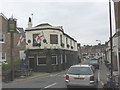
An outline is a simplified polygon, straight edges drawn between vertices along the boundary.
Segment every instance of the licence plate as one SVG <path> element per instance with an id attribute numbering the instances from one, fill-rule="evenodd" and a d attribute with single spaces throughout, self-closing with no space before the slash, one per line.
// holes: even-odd
<path id="1" fill-rule="evenodd" d="M 84 80 L 84 78 L 74 78 L 74 80 Z"/>

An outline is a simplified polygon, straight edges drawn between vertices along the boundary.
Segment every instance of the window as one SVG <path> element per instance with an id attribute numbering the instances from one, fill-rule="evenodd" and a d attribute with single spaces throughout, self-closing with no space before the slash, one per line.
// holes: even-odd
<path id="1" fill-rule="evenodd" d="M 50 44 L 58 44 L 58 35 L 55 35 L 51 34 L 50 37 Z"/>
<path id="2" fill-rule="evenodd" d="M 70 44 L 72 47 L 72 40 L 70 40 Z"/>
<path id="3" fill-rule="evenodd" d="M 4 59 L 5 61 L 6 57 L 6 53 L 2 52 L 2 61 Z"/>
<path id="4" fill-rule="evenodd" d="M 68 43 L 68 38 L 66 38 L 66 46 Z"/>
<path id="5" fill-rule="evenodd" d="M 4 43 L 5 41 L 5 35 L 1 34 L 0 35 L 0 43 Z"/>
<path id="6" fill-rule="evenodd" d="M 35 39 L 36 38 L 38 34 L 33 34 L 33 46 L 38 46 L 38 44 Z"/>
<path id="7" fill-rule="evenodd" d="M 91 69 L 88 67 L 71 67 L 68 72 L 68 74 L 77 75 L 91 75 L 92 73 Z"/>
<path id="8" fill-rule="evenodd" d="M 62 45 L 62 35 L 60 35 L 60 41 Z"/>
<path id="9" fill-rule="evenodd" d="M 57 56 L 56 55 L 52 55 L 52 64 L 57 64 Z"/>
<path id="10" fill-rule="evenodd" d="M 61 64 L 63 64 L 63 56 L 61 54 Z"/>
<path id="11" fill-rule="evenodd" d="M 46 56 L 40 56 L 39 55 L 37 64 L 39 65 L 40 64 L 44 64 L 42 65 L 46 64 Z"/>

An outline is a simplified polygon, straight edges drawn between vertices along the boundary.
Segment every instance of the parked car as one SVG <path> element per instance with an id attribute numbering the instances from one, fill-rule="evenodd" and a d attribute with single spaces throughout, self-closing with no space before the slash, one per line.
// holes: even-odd
<path id="1" fill-rule="evenodd" d="M 98 81 L 97 76 L 97 74 L 95 74 L 95 71 L 93 66 L 91 65 L 74 65 L 70 67 L 66 74 L 66 76 L 65 80 L 67 88 L 74 87 L 91 87 L 96 88 L 97 86 Z"/>
<path id="2" fill-rule="evenodd" d="M 97 60 L 90 60 L 89 65 L 92 65 L 96 68 L 94 69 L 99 69 L 99 61 Z"/>

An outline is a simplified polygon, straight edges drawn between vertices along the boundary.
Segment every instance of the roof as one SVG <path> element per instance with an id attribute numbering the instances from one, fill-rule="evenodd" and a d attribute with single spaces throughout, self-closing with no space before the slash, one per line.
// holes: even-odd
<path id="1" fill-rule="evenodd" d="M 26 31 L 31 31 L 44 30 L 49 30 L 47 29 L 52 30 L 57 30 L 63 32 L 64 36 L 65 35 L 74 41 L 77 42 L 74 38 L 70 37 L 68 34 L 64 33 L 63 27 L 61 26 L 53 26 L 47 23 L 42 23 L 44 24 L 40 24 L 34 27 L 30 28 L 26 28 L 25 32 Z M 46 26 L 48 27 L 43 27 Z"/>
<path id="2" fill-rule="evenodd" d="M 0 17 L 1 16 L 7 20 L 8 20 L 6 16 L 2 13 L 0 13 Z"/>
<path id="3" fill-rule="evenodd" d="M 71 66 L 72 67 L 90 67 L 92 65 L 86 64 L 79 64 Z"/>
<path id="4" fill-rule="evenodd" d="M 47 23 L 42 23 L 44 24 L 40 24 L 34 27 L 45 26 L 53 26 Z"/>
<path id="5" fill-rule="evenodd" d="M 18 32 L 24 37 L 25 37 L 25 32 L 23 28 L 17 27 Z"/>

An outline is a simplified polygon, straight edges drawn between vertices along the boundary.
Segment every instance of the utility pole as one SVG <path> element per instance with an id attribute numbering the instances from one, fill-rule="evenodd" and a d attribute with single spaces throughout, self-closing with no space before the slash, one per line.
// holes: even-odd
<path id="1" fill-rule="evenodd" d="M 111 56 L 111 76 L 113 76 L 113 66 L 112 53 L 112 27 L 111 14 L 111 1 L 109 0 L 109 13 L 110 25 L 110 44 Z"/>

